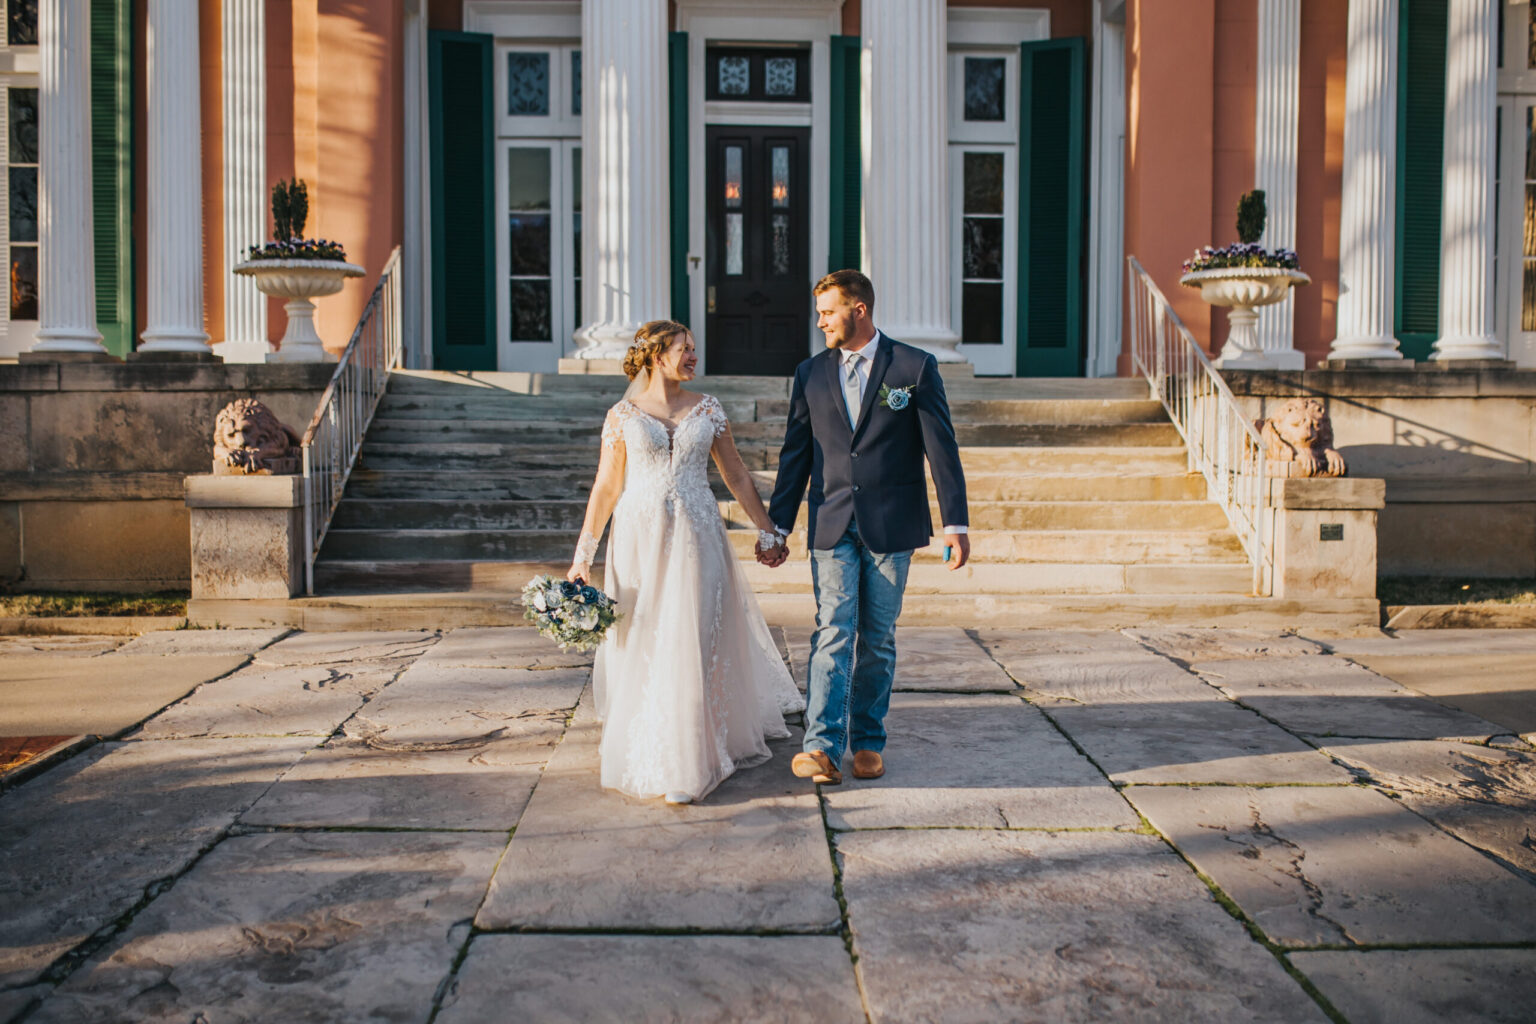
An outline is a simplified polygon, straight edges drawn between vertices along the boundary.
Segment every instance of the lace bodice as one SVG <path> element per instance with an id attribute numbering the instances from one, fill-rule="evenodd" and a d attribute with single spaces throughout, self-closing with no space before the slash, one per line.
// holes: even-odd
<path id="1" fill-rule="evenodd" d="M 718 400 L 705 394 L 669 432 L 666 423 L 647 413 L 626 398 L 609 410 L 602 431 L 603 445 L 610 449 L 622 441 L 626 450 L 624 501 L 628 504 L 638 500 L 664 501 L 681 498 L 688 507 L 708 508 L 709 514 L 718 517 L 718 509 L 708 482 L 708 463 L 714 440 L 728 430 L 728 420 Z"/>

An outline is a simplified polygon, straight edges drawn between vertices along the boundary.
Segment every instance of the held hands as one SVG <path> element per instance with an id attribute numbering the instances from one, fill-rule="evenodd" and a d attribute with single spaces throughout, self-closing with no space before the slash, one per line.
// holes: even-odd
<path id="1" fill-rule="evenodd" d="M 765 540 L 769 538 L 770 531 L 760 531 L 754 550 L 758 562 L 770 568 L 775 568 L 783 564 L 787 560 L 789 552 L 786 538 L 776 533 L 772 534 L 772 544 L 765 547 Z"/>
<path id="2" fill-rule="evenodd" d="M 944 543 L 948 551 L 948 569 L 953 572 L 964 566 L 969 561 L 970 545 L 968 533 L 960 534 L 945 534 Z"/>

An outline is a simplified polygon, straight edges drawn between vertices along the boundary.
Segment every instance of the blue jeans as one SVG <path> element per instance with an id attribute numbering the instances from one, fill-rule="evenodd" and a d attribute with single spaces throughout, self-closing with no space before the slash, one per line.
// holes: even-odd
<path id="1" fill-rule="evenodd" d="M 900 612 L 912 551 L 876 554 L 864 546 L 852 521 L 842 538 L 829 550 L 811 549 L 811 566 L 817 606 L 817 628 L 813 636 L 809 663 L 806 726 L 802 747 L 808 752 L 822 750 L 838 765 L 847 749 L 883 751 L 886 739 L 883 720 L 888 709 L 896 663 L 895 624 Z"/>

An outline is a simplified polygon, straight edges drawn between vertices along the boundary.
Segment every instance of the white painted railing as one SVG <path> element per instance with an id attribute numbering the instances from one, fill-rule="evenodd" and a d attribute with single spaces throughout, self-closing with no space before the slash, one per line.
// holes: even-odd
<path id="1" fill-rule="evenodd" d="M 1212 499 L 1220 504 L 1253 566 L 1253 594 L 1266 597 L 1271 592 L 1273 559 L 1272 517 L 1266 514 L 1269 490 L 1265 462 L 1265 446 L 1254 424 L 1244 415 L 1223 379 L 1138 260 L 1130 255 L 1128 267 L 1132 353 L 1135 369 L 1147 378 L 1154 396 L 1162 402 L 1185 442 L 1191 470 L 1197 470 L 1207 479 Z"/>
<path id="2" fill-rule="evenodd" d="M 305 592 L 313 596 L 315 560 L 378 404 L 387 387 L 390 370 L 399 367 L 401 358 L 401 249 L 394 248 L 302 439 L 302 471 L 304 479 L 305 537 Z"/>

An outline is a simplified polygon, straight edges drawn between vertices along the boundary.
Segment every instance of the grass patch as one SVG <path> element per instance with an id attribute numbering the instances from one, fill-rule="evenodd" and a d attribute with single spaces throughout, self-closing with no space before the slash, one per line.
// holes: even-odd
<path id="1" fill-rule="evenodd" d="M 1379 601 L 1385 605 L 1452 605 L 1475 604 L 1536 605 L 1536 579 L 1525 578 L 1491 579 L 1404 576 L 1379 578 L 1377 588 Z"/>
<path id="2" fill-rule="evenodd" d="M 188 591 L 163 591 L 151 593 L 53 592 L 0 594 L 0 617 L 79 617 L 96 616 L 119 617 L 146 616 L 169 616 L 186 617 L 189 595 Z"/>

